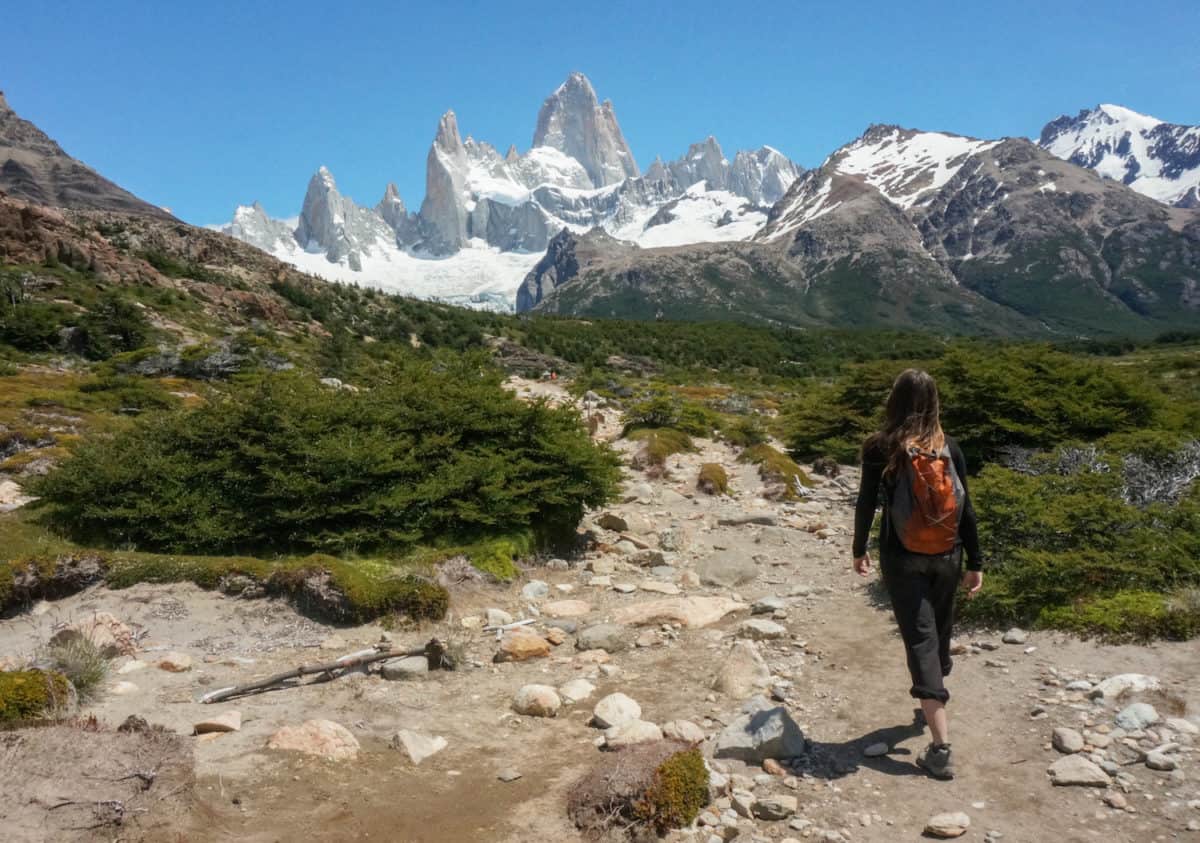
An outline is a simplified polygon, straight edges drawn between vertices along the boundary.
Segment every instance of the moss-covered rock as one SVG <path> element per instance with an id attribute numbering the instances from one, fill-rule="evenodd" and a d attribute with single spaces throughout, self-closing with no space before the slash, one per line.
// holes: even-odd
<path id="1" fill-rule="evenodd" d="M 42 717 L 52 714 L 57 710 L 67 708 L 73 696 L 73 691 L 69 682 L 63 674 L 38 670 L 0 672 L 0 724 L 11 724 Z"/>
<path id="2" fill-rule="evenodd" d="M 706 463 L 701 466 L 698 477 L 697 488 L 704 493 L 711 495 L 724 495 L 728 493 L 729 480 L 727 472 L 719 463 Z"/>
<path id="3" fill-rule="evenodd" d="M 798 464 L 785 454 L 772 446 L 764 443 L 745 448 L 739 456 L 739 462 L 757 465 L 761 480 L 767 483 L 780 485 L 776 496 L 788 500 L 800 498 L 798 487 L 810 488 L 814 485 L 812 480 Z"/>

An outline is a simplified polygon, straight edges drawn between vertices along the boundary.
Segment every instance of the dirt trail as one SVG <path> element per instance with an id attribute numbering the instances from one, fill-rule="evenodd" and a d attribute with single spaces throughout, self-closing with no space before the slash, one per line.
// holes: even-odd
<path id="1" fill-rule="evenodd" d="M 179 675 L 148 668 L 111 677 L 138 686 L 126 695 L 110 694 L 88 710 L 115 724 L 132 712 L 186 735 L 196 720 L 233 707 L 243 713 L 242 731 L 194 740 L 197 786 L 191 812 L 170 834 L 130 829 L 131 839 L 236 840 L 569 841 L 579 838 L 564 817 L 565 791 L 597 757 L 597 731 L 586 724 L 595 700 L 618 689 L 640 702 L 648 721 L 693 720 L 713 740 L 744 701 L 713 692 L 711 685 L 746 611 L 705 629 L 674 630 L 613 655 L 606 673 L 578 658 L 572 635 L 546 659 L 493 665 L 494 637 L 462 626 L 494 606 L 519 617 L 552 599 L 582 599 L 593 607 L 580 626 L 608 620 L 616 609 L 663 596 L 590 585 L 587 565 L 614 563 L 613 585 L 655 580 L 650 570 L 633 568 L 615 551 L 596 551 L 572 565 L 531 569 L 522 581 L 507 586 L 467 585 L 454 590 L 452 617 L 440 625 L 391 633 L 398 645 L 411 646 L 436 633 L 465 646 L 470 663 L 461 670 L 405 682 L 365 674 L 207 707 L 194 701 L 204 691 L 359 649 L 386 634 L 376 625 L 334 630 L 298 617 L 285 603 L 231 599 L 187 586 L 142 586 L 117 593 L 99 589 L 43 606 L 34 614 L 0 622 L 0 655 L 28 653 L 48 638 L 54 621 L 105 610 L 147 629 L 140 661 L 167 647 L 192 654 L 195 668 Z M 1083 693 L 1065 691 L 1066 680 L 1135 672 L 1158 676 L 1166 690 L 1152 700 L 1164 715 L 1200 716 L 1200 649 L 1194 643 L 1115 648 L 1037 632 L 1024 645 L 1000 645 L 999 633 L 975 632 L 963 638 L 999 647 L 961 656 L 951 677 L 953 738 L 960 776 L 949 784 L 928 780 L 911 762 L 927 740 L 914 723 L 901 645 L 876 587 L 849 572 L 850 493 L 856 479 L 852 470 L 799 503 L 766 502 L 756 473 L 723 444 L 700 442 L 700 452 L 670 459 L 670 478 L 651 482 L 630 474 L 625 502 L 611 509 L 631 522 L 629 533 L 653 547 L 669 528 L 685 549 L 664 553 L 678 573 L 658 572 L 688 594 L 731 595 L 748 602 L 766 596 L 785 596 L 788 638 L 759 644 L 773 675 L 792 684 L 783 690 L 788 709 L 810 740 L 820 768 L 790 791 L 777 781 L 765 789 L 799 796 L 795 822 L 744 821 L 739 839 L 916 840 L 931 813 L 964 809 L 973 821 L 965 839 L 1016 841 L 1200 839 L 1186 828 L 1200 816 L 1200 765 L 1193 747 L 1184 745 L 1176 774 L 1128 766 L 1130 812 L 1105 807 L 1096 788 L 1052 788 L 1045 768 L 1060 756 L 1048 746 L 1053 726 L 1110 722 L 1116 707 L 1095 707 Z M 264 748 L 277 727 L 323 717 L 345 725 L 363 745 L 356 760 L 333 763 Z M 558 684 L 589 676 L 597 694 L 549 719 L 518 716 L 509 707 L 514 692 L 525 683 Z M 688 586 L 685 573 L 720 550 L 756 560 L 757 578 L 735 589 Z M 400 727 L 445 737 L 449 746 L 416 767 L 388 742 Z M 733 497 L 712 499 L 692 488 L 701 461 L 726 465 L 732 477 Z M 525 600 L 520 589 L 534 578 L 550 585 L 549 597 Z M 883 739 L 893 750 L 883 758 L 865 759 L 862 749 Z M 721 526 L 721 521 L 768 516 L 775 525 Z M 561 386 L 538 384 L 531 390 L 562 401 Z M 522 777 L 506 784 L 497 774 L 510 767 Z M 728 773 L 762 773 L 731 761 Z M 707 842 L 708 830 L 676 836 Z M 600 540 L 614 544 L 618 536 L 598 530 Z"/>

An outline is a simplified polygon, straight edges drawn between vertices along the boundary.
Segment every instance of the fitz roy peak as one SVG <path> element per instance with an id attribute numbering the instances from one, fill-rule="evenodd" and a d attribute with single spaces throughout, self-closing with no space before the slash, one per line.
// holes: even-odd
<path id="1" fill-rule="evenodd" d="M 620 129 L 612 102 L 600 102 L 588 78 L 574 72 L 543 103 L 537 117 L 532 147 L 523 153 L 511 145 L 503 155 L 492 145 L 461 134 L 457 115 L 449 110 L 440 119 L 427 157 L 425 195 L 417 213 L 410 212 L 392 183 L 374 208 L 363 207 L 338 192 L 333 175 L 323 167 L 311 178 L 297 221 L 271 220 L 258 204 L 238 207 L 232 221 L 218 228 L 313 274 L 336 280 L 356 281 L 419 296 L 510 310 L 518 287 L 556 234 L 564 230 L 581 234 L 599 226 L 617 239 L 645 246 L 669 246 L 748 239 L 766 222 L 768 210 L 804 171 L 773 147 L 737 152 L 730 162 L 714 137 L 692 145 L 684 157 L 667 163 L 658 158 L 643 175 Z"/>

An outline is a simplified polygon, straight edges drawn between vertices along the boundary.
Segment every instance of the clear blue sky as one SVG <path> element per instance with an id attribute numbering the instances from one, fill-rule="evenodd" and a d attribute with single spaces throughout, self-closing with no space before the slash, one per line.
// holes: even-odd
<path id="1" fill-rule="evenodd" d="M 1055 115 L 1110 101 L 1175 122 L 1200 124 L 1200 0 L 1011 0 L 1007 2 L 916 0 L 721 3 L 556 2 L 285 2 L 67 2 L 43 1 L 8 4 L 0 18 L 0 84 L 14 109 L 43 128 L 71 153 L 134 192 L 196 224 L 225 221 L 236 204 L 259 200 L 277 217 L 297 213 L 309 177 L 321 163 L 330 167 L 342 191 L 365 205 L 378 202 L 387 181 L 396 181 L 407 204 L 415 210 L 424 192 L 424 160 L 441 112 L 453 108 L 462 131 L 498 146 L 528 148 L 539 104 L 572 69 L 587 73 L 602 98 L 610 98 L 640 165 L 681 155 L 689 143 L 714 133 L 727 152 L 770 144 L 810 167 L 875 121 L 982 136 L 1034 135 Z"/>

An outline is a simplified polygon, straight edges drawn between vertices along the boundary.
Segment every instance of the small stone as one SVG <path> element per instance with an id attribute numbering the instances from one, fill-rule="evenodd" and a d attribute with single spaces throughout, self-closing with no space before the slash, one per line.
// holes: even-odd
<path id="1" fill-rule="evenodd" d="M 218 733 L 240 731 L 242 719 L 240 712 L 236 710 L 230 710 L 221 713 L 216 716 L 197 722 L 193 728 L 193 734 L 197 735 L 209 733 Z"/>
<path id="2" fill-rule="evenodd" d="M 580 678 L 566 682 L 558 688 L 558 692 L 562 700 L 565 704 L 574 704 L 588 699 L 595 691 L 595 687 L 592 683 L 585 679 Z"/>
<path id="3" fill-rule="evenodd" d="M 148 666 L 146 662 L 136 659 L 131 659 L 120 666 L 116 672 L 121 675 L 127 675 L 144 669 Z"/>
<path id="4" fill-rule="evenodd" d="M 337 723 L 327 720 L 309 720 L 298 726 L 285 726 L 275 732 L 268 741 L 267 747 L 271 749 L 294 751 L 313 755 L 336 761 L 354 759 L 360 748 L 359 742 L 346 728 Z"/>
<path id="5" fill-rule="evenodd" d="M 640 633 L 635 640 L 635 647 L 642 648 L 647 648 L 652 647 L 658 644 L 660 639 L 657 631 L 649 629 Z"/>
<path id="6" fill-rule="evenodd" d="M 1188 719 L 1173 717 L 1166 719 L 1165 723 L 1168 728 L 1178 733 L 1190 735 L 1200 735 L 1200 727 Z"/>
<path id="7" fill-rule="evenodd" d="M 764 760 L 762 766 L 764 771 L 771 776 L 776 777 L 784 777 L 788 775 L 788 771 L 779 762 L 774 759 L 769 758 Z"/>
<path id="8" fill-rule="evenodd" d="M 381 668 L 381 674 L 384 679 L 392 681 L 412 679 L 421 677 L 429 673 L 428 659 L 424 656 L 413 656 L 400 659 L 395 659 L 384 662 Z"/>
<path id="9" fill-rule="evenodd" d="M 751 792 L 744 790 L 735 790 L 731 796 L 731 803 L 734 810 L 739 815 L 749 819 L 753 817 L 753 808 L 756 798 Z"/>
<path id="10" fill-rule="evenodd" d="M 190 656 L 183 653 L 172 651 L 164 654 L 158 659 L 157 664 L 159 669 L 170 672 L 184 672 L 192 670 L 192 660 Z"/>
<path id="11" fill-rule="evenodd" d="M 628 530 L 629 526 L 626 519 L 614 513 L 606 512 L 595 519 L 595 523 L 600 528 L 614 532 L 624 532 Z"/>
<path id="12" fill-rule="evenodd" d="M 926 833 L 939 838 L 956 838 L 962 836 L 970 826 L 970 819 L 968 815 L 962 812 L 937 814 L 929 819 L 924 829 Z"/>
<path id="13" fill-rule="evenodd" d="M 638 719 L 634 719 L 609 728 L 605 730 L 605 745 L 611 749 L 618 749 L 637 744 L 663 740 L 663 733 L 656 724 Z"/>
<path id="14" fill-rule="evenodd" d="M 532 601 L 538 600 L 547 596 L 550 590 L 549 586 L 546 582 L 539 580 L 532 580 L 523 587 L 521 592 L 524 599 Z"/>
<path id="15" fill-rule="evenodd" d="M 1002 642 L 1006 644 L 1021 645 L 1027 642 L 1029 633 L 1019 628 L 1014 627 L 1005 632 L 1002 637 Z"/>
<path id="16" fill-rule="evenodd" d="M 601 729 L 606 729 L 632 721 L 641 719 L 642 711 L 640 705 L 633 699 L 622 693 L 617 692 L 609 695 L 600 700 L 593 709 L 592 725 Z"/>
<path id="17" fill-rule="evenodd" d="M 1163 751 L 1153 751 L 1147 754 L 1145 761 L 1146 766 L 1150 769 L 1160 771 L 1171 771 L 1176 769 L 1177 763 L 1175 759 Z"/>
<path id="18" fill-rule="evenodd" d="M 522 774 L 514 768 L 504 768 L 498 772 L 497 777 L 500 781 L 507 783 L 515 781 L 522 778 Z"/>
<path id="19" fill-rule="evenodd" d="M 514 696 L 512 706 L 517 713 L 529 716 L 546 717 L 555 717 L 561 706 L 561 700 L 554 688 L 546 685 L 536 684 L 529 684 L 520 688 Z"/>
<path id="20" fill-rule="evenodd" d="M 673 720 L 664 724 L 662 728 L 663 732 L 666 737 L 692 744 L 697 744 L 703 742 L 706 736 L 704 730 L 693 722 L 686 720 Z"/>
<path id="21" fill-rule="evenodd" d="M 1089 694 L 1090 698 L 1110 700 L 1116 699 L 1127 693 L 1135 694 L 1151 690 L 1158 690 L 1161 685 L 1160 680 L 1155 677 L 1136 673 L 1114 675 L 1095 685 Z"/>
<path id="22" fill-rule="evenodd" d="M 625 628 L 616 624 L 603 623 L 590 626 L 580 631 L 577 637 L 576 644 L 577 649 L 583 651 L 600 649 L 610 653 L 622 651 L 628 646 L 625 637 Z"/>
<path id="23" fill-rule="evenodd" d="M 1119 791 L 1111 791 L 1105 794 L 1104 799 L 1105 804 L 1112 808 L 1119 810 L 1123 810 L 1127 808 L 1128 804 L 1127 798 Z"/>
<path id="24" fill-rule="evenodd" d="M 796 813 L 798 806 L 798 798 L 790 795 L 771 795 L 757 800 L 752 807 L 752 813 L 755 818 L 772 821 L 783 820 L 792 816 Z"/>
<path id="25" fill-rule="evenodd" d="M 558 646 L 564 643 L 567 638 L 566 632 L 559 628 L 555 627 L 549 627 L 542 636 L 553 645 Z"/>
<path id="26" fill-rule="evenodd" d="M 519 628 L 506 633 L 501 640 L 498 651 L 494 657 L 494 661 L 501 662 L 511 661 L 520 662 L 549 656 L 552 646 L 549 641 L 533 632 Z"/>
<path id="27" fill-rule="evenodd" d="M 1085 743 L 1083 736 L 1076 730 L 1065 727 L 1058 727 L 1053 730 L 1052 737 L 1052 746 L 1060 752 L 1069 754 L 1079 752 L 1083 750 Z"/>
<path id="28" fill-rule="evenodd" d="M 678 595 L 682 592 L 678 585 L 670 582 L 665 582 L 658 580 L 644 580 L 638 583 L 638 588 L 643 591 L 668 595 Z"/>
<path id="29" fill-rule="evenodd" d="M 1138 702 L 1131 704 L 1117 714 L 1115 721 L 1118 726 L 1130 732 L 1140 730 L 1159 722 L 1159 714 L 1151 704 Z"/>
<path id="30" fill-rule="evenodd" d="M 787 607 L 787 603 L 783 598 L 776 596 L 768 596 L 756 600 L 751 606 L 751 613 L 755 615 L 762 614 L 771 614 L 778 611 L 786 611 Z"/>
<path id="31" fill-rule="evenodd" d="M 737 633 L 740 637 L 755 640 L 774 640 L 786 637 L 789 631 L 783 626 L 771 620 L 752 618 L 741 623 L 738 627 Z"/>
<path id="32" fill-rule="evenodd" d="M 439 752 L 447 746 L 448 742 L 444 737 L 426 735 L 402 728 L 392 736 L 391 743 L 392 748 L 402 750 L 406 753 L 414 765 L 418 765 L 424 760 Z"/>
<path id="33" fill-rule="evenodd" d="M 550 602 L 544 605 L 541 609 L 542 614 L 551 618 L 573 618 L 587 615 L 591 610 L 591 605 L 585 601 L 568 599 Z"/>
<path id="34" fill-rule="evenodd" d="M 613 586 L 613 590 L 619 593 L 626 594 L 630 594 L 637 591 L 637 586 L 631 583 L 615 583 Z"/>
<path id="35" fill-rule="evenodd" d="M 753 641 L 743 640 L 735 643 L 728 656 L 722 665 L 713 684 L 714 689 L 739 699 L 749 696 L 770 683 L 770 671 Z"/>
<path id="36" fill-rule="evenodd" d="M 863 753 L 865 757 L 873 758 L 887 755 L 890 750 L 889 745 L 885 742 L 878 742 L 872 744 L 865 748 Z"/>
<path id="37" fill-rule="evenodd" d="M 110 693 L 120 696 L 130 695 L 138 692 L 139 689 L 137 685 L 128 681 L 118 681 L 109 688 Z"/>
<path id="38" fill-rule="evenodd" d="M 1090 786 L 1107 787 L 1110 783 L 1110 779 L 1107 773 L 1093 762 L 1077 754 L 1062 757 L 1047 768 L 1053 784 L 1059 786 Z"/>
<path id="39" fill-rule="evenodd" d="M 608 588 L 612 586 L 612 578 L 608 575 L 602 575 L 600 576 L 593 576 L 588 582 L 589 586 L 600 588 Z"/>
<path id="40" fill-rule="evenodd" d="M 513 623 L 513 618 L 511 614 L 498 608 L 488 608 L 486 611 L 486 622 L 488 627 L 500 627 Z"/>

